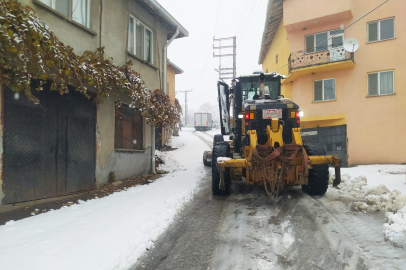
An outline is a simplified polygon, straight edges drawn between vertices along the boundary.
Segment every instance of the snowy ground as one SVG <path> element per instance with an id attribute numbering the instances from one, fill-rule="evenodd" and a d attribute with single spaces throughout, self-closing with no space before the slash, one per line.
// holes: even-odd
<path id="1" fill-rule="evenodd" d="M 170 152 L 158 153 L 167 163 L 160 168 L 171 172 L 149 185 L 135 187 L 116 193 L 104 198 L 82 201 L 78 204 L 17 221 L 11 221 L 0 227 L 0 265 L 2 270 L 33 269 L 88 269 L 106 270 L 115 269 L 128 269 L 155 241 L 171 223 L 177 214 L 193 196 L 195 192 L 204 169 L 200 161 L 203 151 L 208 150 L 208 146 L 190 132 L 182 131 L 179 137 L 172 138 L 172 146 L 180 149 Z"/>
<path id="2" fill-rule="evenodd" d="M 343 196 L 351 197 L 360 200 L 354 203 L 355 209 L 365 212 L 372 211 L 381 211 L 385 213 L 386 218 L 386 222 L 383 226 L 382 231 L 386 239 L 394 243 L 395 246 L 406 248 L 406 165 L 365 165 L 352 168 L 342 168 L 342 182 L 337 189 L 330 188 L 328 193 L 337 193 Z M 330 182 L 334 179 L 333 169 L 330 172 L 331 177 Z"/>

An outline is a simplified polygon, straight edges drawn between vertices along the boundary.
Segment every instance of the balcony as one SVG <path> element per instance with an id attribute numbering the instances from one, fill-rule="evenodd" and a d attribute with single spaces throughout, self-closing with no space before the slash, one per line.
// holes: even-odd
<path id="1" fill-rule="evenodd" d="M 330 47 L 326 50 L 316 52 L 306 53 L 303 49 L 302 51 L 292 52 L 290 56 L 288 61 L 289 67 L 289 81 L 292 81 L 296 78 L 300 76 L 318 72 L 321 72 L 338 70 L 355 67 L 354 57 L 354 53 L 346 52 L 343 47 Z"/>

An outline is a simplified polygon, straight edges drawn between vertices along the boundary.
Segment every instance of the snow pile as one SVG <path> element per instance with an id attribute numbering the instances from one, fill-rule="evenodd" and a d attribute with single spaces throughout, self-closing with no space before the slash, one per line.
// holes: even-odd
<path id="1" fill-rule="evenodd" d="M 385 238 L 394 243 L 396 246 L 401 247 L 406 247 L 406 206 L 404 206 L 404 207 L 395 213 L 390 212 L 386 213 L 386 217 L 387 223 L 384 224 L 382 230 L 384 234 Z"/>
<path id="2" fill-rule="evenodd" d="M 384 185 L 370 186 L 369 187 L 366 176 L 358 176 L 353 178 L 348 174 L 344 174 L 341 179 L 341 183 L 337 187 L 338 191 L 345 196 L 350 196 L 361 201 L 359 201 L 354 203 L 355 209 L 365 212 L 370 211 L 382 211 L 386 213 L 386 219 L 387 223 L 384 224 L 383 231 L 385 238 L 389 240 L 399 247 L 406 247 L 406 195 L 395 189 L 391 191 Z M 329 183 L 332 184 L 335 177 L 334 173 L 330 175 Z"/>
<path id="3" fill-rule="evenodd" d="M 390 191 L 385 185 L 371 186 L 368 185 L 367 178 L 364 176 L 358 176 L 353 178 L 348 174 L 344 174 L 341 179 L 341 183 L 337 187 L 340 192 L 344 195 L 350 195 L 350 196 L 360 200 L 359 202 L 355 202 L 354 205 L 356 210 L 367 211 L 396 211 L 402 208 L 406 203 L 406 196 L 401 194 L 400 191 L 396 190 Z M 329 183 L 331 184 L 335 177 L 335 175 L 330 175 Z"/>
<path id="4" fill-rule="evenodd" d="M 184 146 L 174 151 L 167 152 L 169 157 L 176 160 L 167 162 L 175 162 L 187 170 L 176 171 L 156 180 L 150 184 L 129 188 L 125 191 L 118 192 L 106 197 L 84 201 L 60 209 L 37 215 L 17 221 L 10 221 L 0 227 L 0 269 L 5 270 L 25 269 L 60 270 L 77 269 L 112 270 L 129 269 L 146 250 L 152 247 L 157 238 L 163 233 L 186 203 L 191 200 L 201 178 L 205 172 L 201 159 L 203 151 L 208 150 L 208 146 L 190 132 L 181 132 L 180 137 L 174 139 L 174 146 L 178 142 L 184 141 Z"/>

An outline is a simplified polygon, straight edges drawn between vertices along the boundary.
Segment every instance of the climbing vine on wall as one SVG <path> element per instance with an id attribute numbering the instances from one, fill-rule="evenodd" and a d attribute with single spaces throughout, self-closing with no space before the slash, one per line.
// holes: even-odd
<path id="1" fill-rule="evenodd" d="M 29 7 L 13 1 L 0 0 L 0 83 L 6 85 L 15 92 L 24 92 L 27 97 L 35 103 L 40 103 L 35 96 L 35 91 L 43 91 L 42 85 L 47 81 L 51 82 L 50 91 L 59 91 L 61 95 L 69 92 L 68 86 L 74 87 L 78 91 L 90 98 L 89 91 L 97 93 L 96 102 L 101 103 L 108 97 L 119 99 L 122 93 L 127 94 L 132 100 L 131 107 L 139 107 L 149 124 L 159 123 L 160 122 L 171 125 L 180 120 L 181 109 L 171 103 L 168 95 L 159 90 L 153 93 L 146 87 L 139 74 L 131 68 L 131 60 L 122 66 L 113 65 L 113 58 L 104 58 L 104 48 L 99 48 L 96 52 L 86 51 L 80 56 L 75 54 L 72 47 L 64 45 L 56 36 L 45 23 L 41 22 L 35 15 L 34 11 Z M 36 89 L 32 89 L 31 84 L 32 80 L 40 81 Z"/>

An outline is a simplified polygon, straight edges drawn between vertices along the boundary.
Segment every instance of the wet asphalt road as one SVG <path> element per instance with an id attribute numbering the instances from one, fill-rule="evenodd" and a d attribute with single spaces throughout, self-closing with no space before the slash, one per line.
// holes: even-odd
<path id="1" fill-rule="evenodd" d="M 182 212 L 164 234 L 156 242 L 153 249 L 149 250 L 145 254 L 131 270 L 151 269 L 183 269 L 188 270 L 197 269 L 210 270 L 237 269 L 307 269 L 406 269 L 406 251 L 395 247 L 384 240 L 380 231 L 383 221 L 382 213 L 367 215 L 351 210 L 352 202 L 329 196 L 313 198 L 303 193 L 299 186 L 285 190 L 276 201 L 267 196 L 263 188 L 247 186 L 244 182 L 233 182 L 232 193 L 229 197 L 212 196 L 211 191 L 211 169 L 206 167 L 206 176 L 202 179 L 199 190 L 192 201 Z"/>

